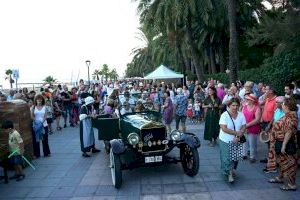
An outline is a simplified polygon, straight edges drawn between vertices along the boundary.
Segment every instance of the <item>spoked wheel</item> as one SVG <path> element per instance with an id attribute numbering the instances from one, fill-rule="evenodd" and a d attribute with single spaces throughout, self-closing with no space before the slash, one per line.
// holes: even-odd
<path id="1" fill-rule="evenodd" d="M 120 156 L 113 153 L 113 151 L 110 151 L 110 165 L 112 178 L 112 182 L 115 188 L 119 189 L 121 187 L 122 181 L 122 174 L 121 165 Z"/>
<path id="2" fill-rule="evenodd" d="M 182 166 L 184 170 L 185 173 L 189 176 L 194 176 L 198 173 L 199 169 L 199 156 L 197 148 L 190 147 L 189 145 L 185 144 L 181 146 L 180 151 L 180 155 Z"/>

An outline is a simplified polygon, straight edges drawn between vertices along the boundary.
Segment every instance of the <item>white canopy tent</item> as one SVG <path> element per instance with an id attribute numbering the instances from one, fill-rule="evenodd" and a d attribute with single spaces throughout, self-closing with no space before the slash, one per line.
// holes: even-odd
<path id="1" fill-rule="evenodd" d="M 143 78 L 146 79 L 169 79 L 184 78 L 184 76 L 183 74 L 179 74 L 175 72 L 163 65 L 160 65 L 159 67 L 152 72 Z"/>

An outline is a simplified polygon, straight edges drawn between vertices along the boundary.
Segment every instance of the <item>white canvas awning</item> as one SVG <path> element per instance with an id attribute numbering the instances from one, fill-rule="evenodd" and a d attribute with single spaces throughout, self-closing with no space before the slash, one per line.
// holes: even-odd
<path id="1" fill-rule="evenodd" d="M 160 65 L 159 67 L 152 72 L 143 78 L 146 79 L 170 79 L 183 78 L 184 76 L 183 74 L 179 74 L 175 72 L 163 65 Z"/>

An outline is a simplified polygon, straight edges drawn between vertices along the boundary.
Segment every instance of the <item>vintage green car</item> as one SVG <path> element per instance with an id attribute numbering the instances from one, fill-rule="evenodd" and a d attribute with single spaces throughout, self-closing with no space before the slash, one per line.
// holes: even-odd
<path id="1" fill-rule="evenodd" d="M 93 127 L 98 128 L 99 140 L 109 141 L 110 151 L 108 151 L 110 158 L 110 165 L 113 185 L 117 188 L 120 188 L 122 183 L 122 170 L 133 169 L 139 167 L 144 167 L 162 165 L 169 163 L 176 163 L 181 162 L 184 172 L 190 176 L 194 176 L 198 173 L 199 167 L 199 158 L 198 149 L 200 146 L 200 139 L 192 133 L 185 133 L 175 130 L 168 134 L 167 133 L 165 125 L 161 122 L 161 115 L 159 112 L 151 111 L 145 111 L 141 112 L 134 112 L 121 115 L 117 118 L 108 118 L 105 115 L 93 120 Z M 175 147 L 180 148 L 179 155 L 174 157 L 169 155 L 170 153 Z"/>

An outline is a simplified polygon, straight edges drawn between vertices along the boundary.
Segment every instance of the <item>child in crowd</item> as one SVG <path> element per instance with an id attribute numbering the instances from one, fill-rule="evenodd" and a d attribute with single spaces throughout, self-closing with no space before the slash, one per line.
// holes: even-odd
<path id="1" fill-rule="evenodd" d="M 189 98 L 188 103 L 186 114 L 189 120 L 192 121 L 193 117 L 193 101 L 194 100 L 190 99 Z"/>
<path id="2" fill-rule="evenodd" d="M 194 104 L 193 106 L 195 115 L 194 116 L 194 117 L 196 121 L 196 122 L 200 122 L 201 120 L 202 110 L 201 112 L 202 105 L 201 101 L 198 99 L 196 99 Z"/>
<path id="3" fill-rule="evenodd" d="M 46 119 L 49 129 L 49 134 L 52 134 L 53 132 L 52 124 L 53 122 L 53 118 L 54 112 L 53 107 L 50 100 L 47 100 L 46 103 Z"/>
<path id="4" fill-rule="evenodd" d="M 14 126 L 12 121 L 6 120 L 2 125 L 2 129 L 4 129 L 4 132 L 10 135 L 8 137 L 8 142 L 9 150 L 10 154 L 14 153 L 13 154 L 10 158 L 10 162 L 14 165 L 15 173 L 15 175 L 9 178 L 12 179 L 16 179 L 16 181 L 20 181 L 24 179 L 25 178 L 25 174 L 24 176 L 22 168 L 23 159 L 22 161 L 22 156 L 24 152 L 24 147 L 23 140 L 21 136 L 18 132 L 18 131 L 14 129 Z"/>

